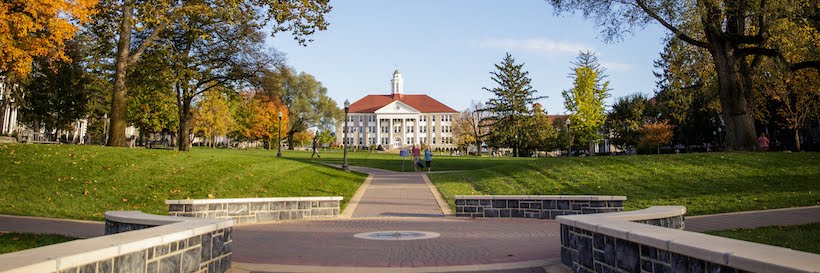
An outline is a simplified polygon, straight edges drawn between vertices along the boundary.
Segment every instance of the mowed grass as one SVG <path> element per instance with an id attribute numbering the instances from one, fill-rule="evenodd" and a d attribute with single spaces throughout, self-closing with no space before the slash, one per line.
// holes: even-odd
<path id="1" fill-rule="evenodd" d="M 77 239 L 77 238 L 62 236 L 63 235 L 46 234 L 16 233 L 0 233 L 0 254 L 8 253 L 38 247 L 71 241 Z"/>
<path id="2" fill-rule="evenodd" d="M 452 206 L 454 195 L 549 195 L 553 194 L 606 195 L 622 195 L 628 198 L 624 209 L 634 210 L 656 205 L 686 205 L 689 215 L 697 215 L 741 211 L 815 205 L 820 204 L 820 153 L 799 153 L 716 153 L 652 155 L 530 159 L 498 161 L 496 165 L 462 172 L 432 174 L 428 175 Z"/>
<path id="3" fill-rule="evenodd" d="M 472 170 L 492 167 L 504 164 L 534 161 L 537 159 L 531 158 L 491 157 L 459 156 L 450 156 L 439 153 L 434 153 L 432 165 L 432 171 Z M 405 172 L 413 172 L 412 156 L 402 157 L 397 154 L 393 154 L 382 152 L 361 150 L 354 152 L 350 151 L 348 154 L 348 164 L 354 166 L 360 166 L 369 167 L 401 172 L 403 163 Z M 300 161 L 342 165 L 343 159 L 343 152 L 340 150 L 321 151 L 321 158 L 310 158 L 311 152 L 299 151 L 288 151 L 288 157 Z"/>
<path id="4" fill-rule="evenodd" d="M 154 214 L 167 214 L 166 199 L 244 198 L 257 197 L 318 196 L 344 196 L 343 207 L 363 181 L 366 175 L 337 170 L 329 167 L 275 157 L 276 150 L 238 150 L 195 148 L 189 152 L 135 148 L 119 148 L 78 145 L 0 145 L 0 214 L 24 215 L 79 219 L 102 220 L 104 211 L 117 210 L 137 210 Z"/>
<path id="5" fill-rule="evenodd" d="M 820 227 L 820 223 L 812 223 L 812 224 L 789 226 L 775 226 L 750 229 L 738 229 L 718 231 L 706 232 L 709 234 L 741 240 L 783 247 L 790 248 L 796 250 L 820 254 Z"/>

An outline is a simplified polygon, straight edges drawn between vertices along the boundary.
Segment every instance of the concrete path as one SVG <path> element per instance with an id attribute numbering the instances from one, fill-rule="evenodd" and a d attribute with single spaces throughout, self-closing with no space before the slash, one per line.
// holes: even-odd
<path id="1" fill-rule="evenodd" d="M 354 168 L 354 170 L 365 172 L 371 175 L 369 184 L 363 185 L 364 191 L 352 214 L 352 218 L 381 217 L 442 217 L 449 213 L 449 208 L 444 200 L 436 197 L 438 190 L 429 181 L 423 173 L 409 173 L 387 172 L 383 171 L 373 172 L 369 170 Z"/>
<path id="2" fill-rule="evenodd" d="M 0 215 L 0 232 L 19 232 L 34 233 L 57 234 L 78 238 L 90 238 L 104 235 L 105 222 L 63 219 L 35 217 L 4 215 Z"/>
<path id="3" fill-rule="evenodd" d="M 781 226 L 807 224 L 820 222 L 820 206 L 776 209 L 754 211 L 738 212 L 687 217 L 685 217 L 685 230 L 699 232 L 730 229 L 751 228 L 780 225 Z"/>

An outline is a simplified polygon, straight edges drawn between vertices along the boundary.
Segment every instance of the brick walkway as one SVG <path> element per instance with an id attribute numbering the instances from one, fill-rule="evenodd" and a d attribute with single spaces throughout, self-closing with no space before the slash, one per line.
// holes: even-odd
<path id="1" fill-rule="evenodd" d="M 419 173 L 371 173 L 372 179 L 370 183 L 367 187 L 352 215 L 353 218 L 378 217 L 443 217 L 444 214 L 432 191 L 425 181 L 423 175 Z"/>

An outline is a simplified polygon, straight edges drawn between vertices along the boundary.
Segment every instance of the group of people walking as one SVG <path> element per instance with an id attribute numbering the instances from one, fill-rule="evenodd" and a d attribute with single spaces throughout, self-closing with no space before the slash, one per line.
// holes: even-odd
<path id="1" fill-rule="evenodd" d="M 432 159 L 433 155 L 432 151 L 429 146 L 426 146 L 423 151 L 423 153 L 418 144 L 414 144 L 411 150 L 411 154 L 413 155 L 413 163 L 415 172 L 423 171 L 426 166 L 428 174 L 431 170 Z M 423 154 L 423 163 L 422 160 L 422 152 Z"/>

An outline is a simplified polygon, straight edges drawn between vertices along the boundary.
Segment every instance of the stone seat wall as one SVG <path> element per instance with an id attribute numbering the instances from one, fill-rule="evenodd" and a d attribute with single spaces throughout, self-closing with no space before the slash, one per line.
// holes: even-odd
<path id="1" fill-rule="evenodd" d="M 455 195 L 456 216 L 461 217 L 511 218 L 554 219 L 558 216 L 567 215 L 601 213 L 622 211 L 626 196 L 590 196 L 568 195 L 490 195 L 486 196 L 474 195 Z"/>
<path id="2" fill-rule="evenodd" d="M 165 200 L 169 208 L 169 215 L 174 216 L 225 219 L 232 219 L 238 224 L 261 223 L 288 220 L 294 220 L 328 218 L 334 218 L 339 216 L 342 197 L 286 197 L 282 198 L 247 198 L 223 199 Z"/>

